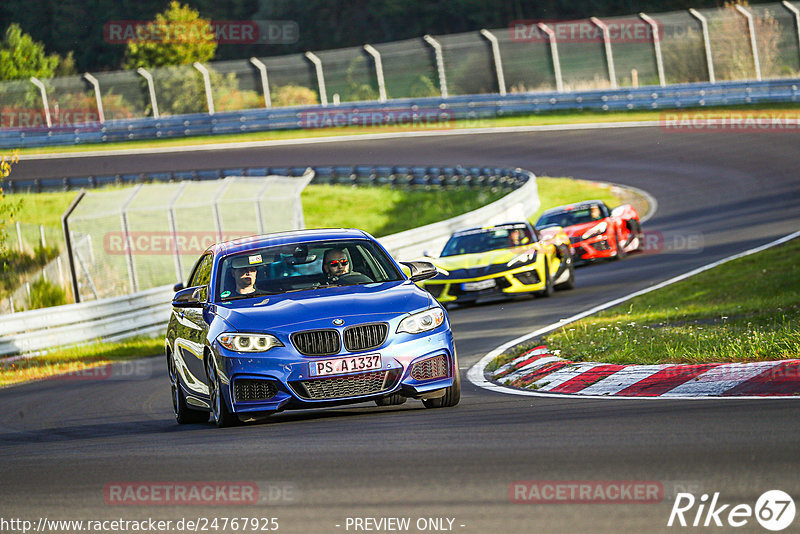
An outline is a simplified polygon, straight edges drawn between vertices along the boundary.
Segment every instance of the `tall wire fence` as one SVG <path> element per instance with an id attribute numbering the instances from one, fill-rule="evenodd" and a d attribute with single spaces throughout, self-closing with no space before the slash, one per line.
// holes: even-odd
<path id="1" fill-rule="evenodd" d="M 72 245 L 72 257 L 81 302 L 128 294 L 185 280 L 197 259 L 207 247 L 215 243 L 259 234 L 305 228 L 300 194 L 313 177 L 313 172 L 301 178 L 278 176 L 256 177 L 229 177 L 218 181 L 145 184 L 119 190 L 87 192 L 68 219 L 68 229 Z"/>
<path id="2" fill-rule="evenodd" d="M 36 271 L 0 302 L 0 315 L 30 309 L 37 282 L 42 279 L 63 289 L 69 298 L 74 290 L 71 266 L 74 270 L 80 302 L 124 295 L 185 280 L 195 262 L 207 247 L 218 242 L 271 232 L 305 228 L 300 194 L 314 176 L 310 171 L 302 177 L 271 176 L 251 177 L 231 177 L 210 181 L 187 181 L 158 184 L 142 184 L 132 187 L 87 192 L 67 219 L 71 247 L 66 246 L 63 230 L 46 226 L 19 224 L 10 228 L 5 245 L 30 256 L 47 247 L 52 252 L 45 257 L 46 265 Z"/>
<path id="3" fill-rule="evenodd" d="M 570 21 L 514 21 L 510 27 L 324 51 L 208 63 L 204 66 L 181 66 L 55 78 L 41 81 L 42 87 L 27 81 L 0 82 L 0 128 L 59 127 L 121 119 L 331 103 L 434 96 L 563 90 L 567 91 L 693 82 L 797 77 L 800 72 L 800 1 L 756 5 Z M 203 67 L 208 68 L 208 85 L 204 82 Z M 48 101 L 45 107 L 42 88 Z"/>

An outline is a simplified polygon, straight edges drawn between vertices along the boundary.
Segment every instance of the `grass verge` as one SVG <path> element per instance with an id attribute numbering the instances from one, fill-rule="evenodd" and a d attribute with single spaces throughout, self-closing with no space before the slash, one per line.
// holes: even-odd
<path id="1" fill-rule="evenodd" d="M 12 361 L 0 360 L 0 387 L 17 383 L 48 378 L 70 380 L 111 379 L 108 367 L 112 362 L 157 355 L 163 353 L 163 338 L 134 338 L 118 342 L 92 344 L 59 349 L 48 354 Z"/>
<path id="2" fill-rule="evenodd" d="M 597 123 L 628 121 L 656 121 L 661 119 L 663 114 L 677 110 L 662 109 L 658 110 L 613 111 L 579 111 L 559 112 L 481 119 L 468 119 L 419 127 L 394 126 L 354 127 L 344 127 L 256 132 L 251 133 L 156 140 L 147 140 L 88 145 L 27 148 L 18 149 L 20 155 L 85 152 L 96 151 L 175 147 L 227 143 L 298 139 L 314 137 L 333 137 L 345 135 L 359 135 L 408 131 L 429 131 L 451 129 L 485 128 L 519 126 L 541 126 L 561 124 Z M 800 110 L 800 104 L 785 104 L 749 105 L 714 107 L 683 108 L 677 111 L 682 113 L 700 111 L 711 113 L 715 116 L 730 112 L 764 113 L 775 113 Z"/>
<path id="3" fill-rule="evenodd" d="M 377 236 L 383 236 L 450 218 L 478 208 L 502 197 L 506 193 L 501 191 L 458 189 L 436 190 L 409 190 L 375 187 L 354 188 L 347 186 L 310 185 L 301 193 L 305 220 L 307 228 L 340 226 L 361 228 Z M 614 206 L 620 203 L 619 196 L 609 188 L 599 184 L 566 178 L 538 177 L 537 181 L 542 208 L 532 216 L 533 221 L 544 209 L 589 198 L 599 198 Z M 8 195 L 13 201 L 22 199 L 21 208 L 14 219 L 22 223 L 41 225 L 57 229 L 61 228 L 61 216 L 77 193 L 71 192 L 24 193 Z"/>
<path id="4" fill-rule="evenodd" d="M 362 228 L 377 236 L 386 235 L 451 217 L 475 209 L 500 197 L 504 193 L 472 190 L 414 191 L 383 188 L 359 188 L 320 185 L 308 187 L 302 195 L 306 224 L 309 228 L 328 226 L 350 226 Z M 101 343 L 56 349 L 46 354 L 32 358 L 3 363 L 0 359 L 0 386 L 63 375 L 67 378 L 84 379 L 103 377 L 102 373 L 88 372 L 92 369 L 103 368 L 113 361 L 138 358 L 162 353 L 164 341 L 160 338 L 149 338 L 110 343 Z M 591 198 L 601 198 L 614 207 L 621 200 L 611 188 L 595 183 L 565 178 L 538 177 L 537 181 L 542 208 L 531 219 L 535 219 L 542 210 L 558 205 Z M 60 221 L 60 214 L 70 202 L 75 193 L 54 192 L 24 195 L 23 209 L 18 216 L 22 222 L 36 221 L 41 224 L 51 221 Z"/>
<path id="5" fill-rule="evenodd" d="M 563 327 L 535 343 L 517 347 L 494 361 L 488 369 L 493 370 L 529 348 L 544 343 L 563 358 L 574 361 L 594 361 L 623 364 L 702 363 L 743 362 L 800 358 L 800 267 L 797 262 L 800 252 L 800 238 L 783 245 L 726 263 L 689 279 L 635 298 L 616 307 Z"/>

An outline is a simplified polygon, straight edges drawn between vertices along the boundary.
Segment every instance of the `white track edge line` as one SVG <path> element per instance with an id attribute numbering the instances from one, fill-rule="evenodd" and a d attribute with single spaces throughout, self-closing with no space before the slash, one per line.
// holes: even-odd
<path id="1" fill-rule="evenodd" d="M 475 386 L 492 391 L 514 395 L 559 398 L 564 399 L 596 398 L 626 400 L 704 400 L 711 399 L 715 400 L 726 399 L 798 399 L 792 396 L 736 396 L 724 397 L 720 396 L 632 397 L 609 395 L 589 395 L 545 393 L 506 387 L 493 383 L 485 378 L 484 371 L 489 362 L 509 348 L 529 340 L 543 335 L 573 322 L 622 303 L 633 298 L 673 284 L 733 260 L 751 255 L 787 242 L 800 236 L 800 231 L 797 231 L 768 243 L 708 264 L 649 287 L 599 305 L 550 325 L 506 342 L 488 353 L 468 370 L 467 379 Z"/>
<path id="2" fill-rule="evenodd" d="M 400 132 L 390 132 L 371 134 L 357 134 L 338 136 L 316 137 L 293 139 L 219 143 L 177 146 L 94 151 L 20 155 L 19 160 L 37 160 L 82 158 L 111 156 L 155 154 L 202 151 L 232 150 L 250 148 L 312 144 L 390 139 L 409 137 L 427 137 L 457 135 L 475 135 L 495 133 L 539 132 L 581 130 L 608 128 L 654 127 L 660 125 L 661 121 L 624 121 L 618 122 L 541 125 L 470 128 L 447 130 Z"/>

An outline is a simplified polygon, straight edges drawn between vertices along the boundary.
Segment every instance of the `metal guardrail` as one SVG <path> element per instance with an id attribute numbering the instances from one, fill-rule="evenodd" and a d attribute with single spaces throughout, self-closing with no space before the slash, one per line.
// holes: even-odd
<path id="1" fill-rule="evenodd" d="M 336 126 L 361 126 L 395 124 L 413 125 L 417 124 L 446 126 L 450 120 L 485 118 L 570 110 L 645 110 L 746 104 L 800 102 L 800 79 L 779 79 L 763 81 L 696 83 L 591 91 L 498 94 L 400 99 L 384 102 L 361 102 L 338 105 L 277 108 L 183 115 L 161 118 L 144 118 L 107 121 L 102 124 L 82 124 L 66 128 L 14 129 L 0 129 L 0 148 L 17 148 L 104 143 L 278 130 L 309 129 Z"/>
<path id="2" fill-rule="evenodd" d="M 420 258 L 427 252 L 435 253 L 441 250 L 452 233 L 457 230 L 477 226 L 524 220 L 538 210 L 540 206 L 536 178 L 533 173 L 515 168 L 514 173 L 518 186 L 514 191 L 492 203 L 457 217 L 387 236 L 379 239 L 381 243 L 393 257 L 408 260 Z"/>
<path id="3" fill-rule="evenodd" d="M 513 170 L 496 167 L 483 167 L 443 166 L 439 167 L 387 165 L 381 166 L 369 165 L 311 166 L 315 173 L 312 184 L 350 185 L 363 186 L 383 185 L 397 187 L 488 187 L 515 188 L 521 186 L 520 177 Z M 272 175 L 302 177 L 309 167 L 255 167 L 163 172 L 81 176 L 44 179 L 15 179 L 13 175 L 4 181 L 5 192 L 39 192 L 53 190 L 91 189 L 108 185 L 128 185 L 144 183 L 217 180 L 223 178 L 237 176 L 255 177 Z"/>
<path id="4" fill-rule="evenodd" d="M 71 304 L 5 315 L 0 326 L 0 355 L 8 355 L 38 351 L 59 346 L 63 346 L 100 339 L 129 337 L 163 330 L 170 313 L 173 290 L 171 286 L 163 286 L 135 294 L 85 303 Z"/>
<path id="5" fill-rule="evenodd" d="M 171 286 L 162 286 L 126 296 L 28 311 L 4 316 L 0 324 L 0 357 L 43 350 L 51 348 L 102 339 L 113 340 L 145 334 L 157 334 L 164 331 L 169 317 L 173 290 Z M 521 169 L 472 169 L 479 172 L 487 171 L 488 176 L 438 174 L 432 171 L 443 172 L 440 167 L 418 167 L 419 172 L 429 186 L 432 182 L 446 184 L 453 180 L 460 181 L 468 180 L 473 185 L 504 184 L 516 190 L 491 204 L 448 220 L 384 237 L 379 240 L 393 256 L 405 259 L 417 258 L 425 251 L 440 248 L 453 230 L 464 227 L 523 218 L 539 209 L 539 201 L 535 174 Z M 363 177 L 370 177 L 372 184 L 382 175 L 379 169 L 413 169 L 404 167 L 356 166 L 350 169 L 364 167 Z M 404 183 L 413 183 L 408 174 L 399 179 Z M 464 168 L 452 167 L 453 172 Z"/>

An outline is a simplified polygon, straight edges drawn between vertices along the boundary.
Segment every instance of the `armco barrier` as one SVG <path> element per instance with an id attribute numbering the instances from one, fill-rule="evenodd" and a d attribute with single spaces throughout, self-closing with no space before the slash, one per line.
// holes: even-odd
<path id="1" fill-rule="evenodd" d="M 0 322 L 0 356 L 6 356 L 101 339 L 114 340 L 138 335 L 163 333 L 171 311 L 172 286 L 162 286 L 126 296 L 28 311 L 3 316 Z M 384 237 L 379 240 L 394 257 L 402 260 L 419 258 L 426 249 L 436 253 L 453 230 L 477 225 L 523 219 L 537 210 L 540 206 L 535 174 L 521 169 L 493 169 L 496 173 L 489 177 L 480 175 L 473 177 L 476 184 L 502 183 L 515 188 L 512 192 L 491 204 L 448 220 Z M 447 182 L 453 175 L 425 174 L 438 167 L 363 167 L 363 176 L 376 176 L 377 169 L 406 169 L 413 174 L 413 169 L 430 184 L 431 180 Z M 481 169 L 473 168 L 478 174 Z M 371 168 L 372 174 L 366 171 Z"/>
<path id="2" fill-rule="evenodd" d="M 452 119 L 474 119 L 568 110 L 644 110 L 748 104 L 798 102 L 800 95 L 800 78 L 760 81 L 676 84 L 664 87 L 656 86 L 610 90 L 559 92 L 470 95 L 445 98 L 436 97 L 392 100 L 388 102 L 363 102 L 324 106 L 292 107 L 184 115 L 161 118 L 145 118 L 107 121 L 101 124 L 85 124 L 72 127 L 0 130 L 0 148 L 16 148 L 103 143 L 277 130 L 286 130 L 336 126 L 401 125 L 420 125 L 432 128 L 446 128 Z"/>
<path id="3" fill-rule="evenodd" d="M 84 303 L 72 304 L 28 311 L 4 316 L 0 326 L 0 355 L 7 355 L 30 352 L 99 339 L 120 338 L 163 331 L 171 309 L 170 301 L 173 295 L 172 286 L 163 286 L 131 295 Z"/>
<path id="4" fill-rule="evenodd" d="M 487 187 L 518 188 L 526 178 L 513 170 L 496 167 L 427 166 L 358 165 L 352 166 L 312 166 L 315 174 L 312 184 L 352 185 L 361 186 L 383 185 L 397 187 Z M 48 179 L 14 179 L 13 175 L 4 181 L 6 192 L 38 192 L 56 190 L 88 189 L 110 185 L 126 185 L 161 182 L 216 180 L 222 178 L 237 176 L 253 177 L 274 175 L 298 177 L 303 175 L 309 167 L 267 167 L 227 169 L 212 169 L 150 173 L 139 173 L 52 178 Z"/>

